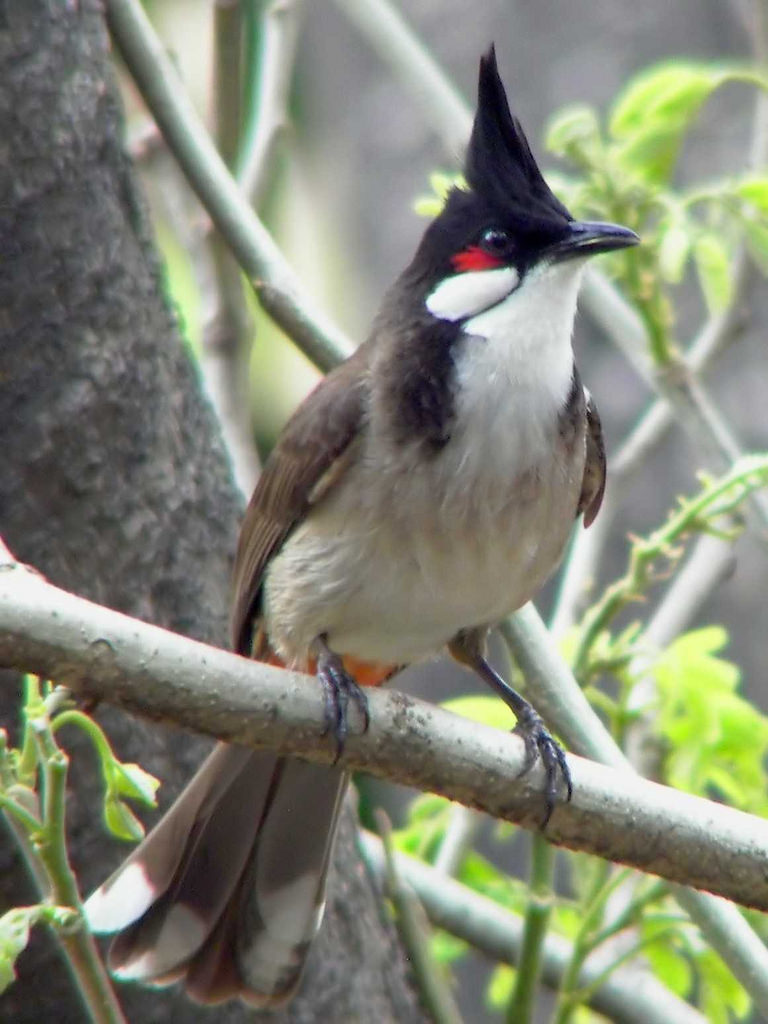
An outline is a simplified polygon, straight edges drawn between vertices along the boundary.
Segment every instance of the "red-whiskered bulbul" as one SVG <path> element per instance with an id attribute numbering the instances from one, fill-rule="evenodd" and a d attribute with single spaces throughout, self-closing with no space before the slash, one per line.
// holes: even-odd
<path id="1" fill-rule="evenodd" d="M 328 720 L 340 749 L 344 743 L 350 699 L 367 715 L 362 686 L 382 682 L 404 666 L 447 649 L 494 688 L 516 713 L 530 763 L 540 756 L 547 772 L 547 817 L 561 779 L 571 791 L 566 759 L 532 707 L 493 670 L 483 655 L 487 630 L 533 596 L 558 564 L 574 520 L 582 512 L 587 527 L 598 512 L 604 488 L 605 462 L 599 416 L 574 366 L 571 339 L 581 272 L 588 256 L 636 244 L 636 234 L 615 224 L 576 222 L 545 184 L 520 125 L 510 112 L 492 48 L 480 63 L 478 107 L 466 157 L 465 186 L 454 188 L 405 271 L 386 295 L 367 341 L 308 396 L 283 431 L 255 489 L 242 526 L 234 576 L 233 641 L 240 654 L 316 672 L 325 689 Z M 267 753 L 219 745 L 156 828 L 85 906 L 93 930 L 118 933 L 109 955 L 116 976 L 161 984 L 182 978 L 191 997 L 209 1003 L 237 995 L 255 1005 L 277 1005 L 291 997 L 322 915 L 325 880 L 347 773 Z"/>

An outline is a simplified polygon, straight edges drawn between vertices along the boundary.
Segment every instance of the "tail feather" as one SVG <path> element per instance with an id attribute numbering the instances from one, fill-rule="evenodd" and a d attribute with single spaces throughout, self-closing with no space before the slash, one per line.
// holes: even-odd
<path id="1" fill-rule="evenodd" d="M 307 949 L 321 920 L 327 871 L 339 810 L 349 777 L 343 771 L 222 745 L 215 749 L 173 807 L 125 863 L 86 901 L 85 912 L 95 931 L 118 932 L 110 951 L 109 964 L 118 977 L 163 985 L 183 978 L 189 994 L 200 1002 L 218 1002 L 236 995 L 256 1005 L 277 1004 L 288 998 L 298 982 Z"/>
<path id="2" fill-rule="evenodd" d="M 317 766 L 294 760 L 283 760 L 267 818 L 260 832 L 258 847 L 250 866 L 251 877 L 245 887 L 237 933 L 237 959 L 245 981 L 250 988 L 281 998 L 295 988 L 309 944 L 319 928 L 324 908 L 326 878 L 341 802 L 347 787 L 349 775 L 334 768 Z"/>
<path id="3" fill-rule="evenodd" d="M 177 828 L 173 828 L 166 838 L 158 828 L 153 851 L 158 859 L 167 851 L 176 863 L 164 891 L 158 886 L 153 906 L 115 939 L 109 954 L 109 965 L 117 977 L 134 980 L 150 980 L 164 976 L 188 962 L 208 938 L 232 895 L 251 855 L 277 760 L 272 754 L 250 756 L 250 752 L 221 746 L 203 767 L 216 790 L 203 801 L 186 835 L 178 843 Z M 178 859 L 170 848 L 178 845 L 183 853 Z M 136 855 L 138 863 L 143 863 L 140 847 Z"/>
<path id="4" fill-rule="evenodd" d="M 200 822 L 208 818 L 237 775 L 242 771 L 253 754 L 247 749 L 221 745 L 217 746 L 173 805 L 154 829 L 109 878 L 87 900 L 84 908 L 91 930 L 98 934 L 106 934 L 122 930 L 140 918 L 170 887 L 189 846 L 189 838 Z"/>

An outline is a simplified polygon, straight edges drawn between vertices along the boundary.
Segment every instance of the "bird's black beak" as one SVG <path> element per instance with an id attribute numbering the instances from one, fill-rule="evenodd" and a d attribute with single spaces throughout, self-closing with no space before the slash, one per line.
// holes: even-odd
<path id="1" fill-rule="evenodd" d="M 641 242 L 639 237 L 634 231 L 613 223 L 573 221 L 569 223 L 566 235 L 547 249 L 547 254 L 552 260 L 557 262 L 569 259 L 589 256 L 633 246 Z"/>

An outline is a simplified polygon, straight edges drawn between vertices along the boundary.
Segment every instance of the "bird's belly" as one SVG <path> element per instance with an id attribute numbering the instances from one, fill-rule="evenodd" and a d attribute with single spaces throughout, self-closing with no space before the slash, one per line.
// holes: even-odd
<path id="1" fill-rule="evenodd" d="M 265 624 L 272 643 L 286 660 L 301 665 L 317 635 L 326 634 L 332 650 L 368 661 L 401 665 L 438 652 L 460 629 L 497 622 L 533 596 L 558 564 L 574 519 L 579 494 L 583 460 L 554 458 L 518 476 L 512 484 L 495 477 L 464 488 L 448 487 L 439 476 L 405 474 L 387 488 L 376 487 L 381 498 L 375 506 L 369 502 L 371 491 L 350 486 L 316 510 L 296 529 L 268 570 L 264 591 Z"/>

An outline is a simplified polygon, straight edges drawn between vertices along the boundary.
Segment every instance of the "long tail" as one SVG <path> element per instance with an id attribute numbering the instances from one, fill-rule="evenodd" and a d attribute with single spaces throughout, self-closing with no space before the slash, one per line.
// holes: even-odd
<path id="1" fill-rule="evenodd" d="M 307 950 L 323 914 L 325 883 L 340 807 L 350 776 L 340 770 L 221 744 L 217 746 L 165 816 L 126 861 L 86 902 L 85 911 L 92 930 L 101 933 L 118 932 L 109 953 L 109 966 L 117 977 L 163 985 L 182 979 L 191 998 L 212 1004 L 236 996 L 256 1006 L 277 1006 L 291 997 L 298 983 Z"/>

